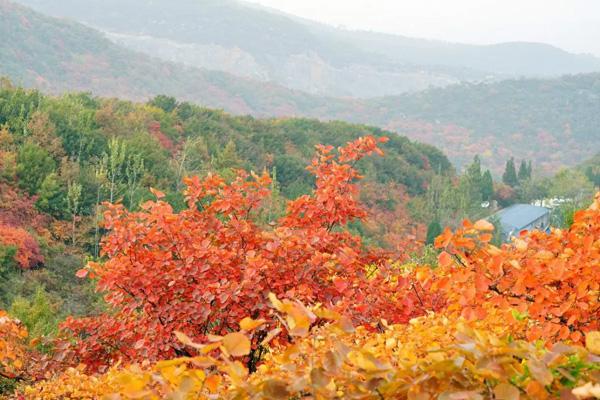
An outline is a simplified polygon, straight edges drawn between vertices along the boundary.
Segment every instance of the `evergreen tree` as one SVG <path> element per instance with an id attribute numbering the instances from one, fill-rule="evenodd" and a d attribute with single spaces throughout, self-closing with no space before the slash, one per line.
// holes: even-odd
<path id="1" fill-rule="evenodd" d="M 490 201 L 492 198 L 494 194 L 493 179 L 490 171 L 486 170 L 482 177 L 482 186 L 481 184 L 482 199 L 485 201 Z"/>
<path id="2" fill-rule="evenodd" d="M 511 159 L 507 161 L 504 173 L 502 179 L 505 184 L 509 186 L 514 188 L 514 187 L 518 186 L 518 179 L 515 166 L 514 158 L 511 158 Z"/>
<path id="3" fill-rule="evenodd" d="M 529 167 L 525 160 L 522 160 L 518 171 L 518 178 L 519 182 L 523 182 L 529 179 L 530 179 L 531 175 L 529 169 Z"/>
<path id="4" fill-rule="evenodd" d="M 219 171 L 226 169 L 234 169 L 242 167 L 242 162 L 237 152 L 237 148 L 235 142 L 232 140 L 230 140 L 223 149 L 218 156 L 216 162 L 216 166 Z"/>
<path id="5" fill-rule="evenodd" d="M 426 238 L 426 244 L 429 245 L 433 245 L 436 237 L 438 237 L 442 232 L 442 227 L 440 223 L 436 220 L 433 220 L 428 226 Z"/>
<path id="6" fill-rule="evenodd" d="M 465 173 L 466 182 L 468 186 L 468 195 L 470 200 L 475 203 L 479 203 L 483 199 L 482 186 L 483 181 L 482 178 L 481 167 L 481 163 L 479 158 L 476 154 L 472 163 L 470 164 Z"/>
<path id="7" fill-rule="evenodd" d="M 37 198 L 36 207 L 40 210 L 49 214 L 57 218 L 61 218 L 65 213 L 66 204 L 65 191 L 61 183 L 57 174 L 53 172 L 47 175 L 40 186 L 38 200 Z"/>
<path id="8" fill-rule="evenodd" d="M 170 113 L 177 108 L 178 104 L 176 99 L 174 97 L 163 95 L 158 95 L 149 101 L 149 104 L 156 107 L 161 109 L 167 113 Z"/>

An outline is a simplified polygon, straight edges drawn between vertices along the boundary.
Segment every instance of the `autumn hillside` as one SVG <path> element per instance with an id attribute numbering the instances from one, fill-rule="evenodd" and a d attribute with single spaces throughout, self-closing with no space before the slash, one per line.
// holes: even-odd
<path id="1" fill-rule="evenodd" d="M 84 94 L 70 94 L 59 97 L 48 96 L 36 91 L 13 87 L 8 81 L 2 81 L 0 89 L 0 273 L 0 302 L 4 308 L 25 306 L 17 315 L 27 315 L 28 302 L 37 298 L 54 312 L 41 331 L 48 335 L 56 326 L 56 321 L 68 314 L 80 314 L 95 310 L 97 297 L 73 275 L 88 256 L 98 257 L 100 239 L 104 231 L 101 227 L 101 202 L 118 200 L 131 209 L 135 209 L 152 196 L 149 187 L 159 188 L 166 193 L 170 203 L 179 209 L 185 204 L 181 190 L 185 176 L 219 173 L 229 179 L 234 178 L 236 169 L 269 173 L 273 178 L 270 206 L 261 217 L 265 223 L 278 218 L 284 210 L 286 200 L 309 192 L 315 179 L 305 169 L 318 143 L 337 146 L 365 134 L 391 138 L 385 145 L 387 157 L 362 160 L 357 166 L 366 177 L 361 196 L 369 208 L 369 220 L 364 223 L 355 223 L 352 228 L 370 241 L 395 248 L 399 235 L 418 233 L 423 238 L 423 222 L 409 217 L 406 203 L 409 199 L 423 194 L 432 178 L 441 172 L 450 179 L 455 173 L 442 152 L 432 146 L 421 144 L 376 128 L 339 122 L 324 123 L 306 119 L 275 119 L 265 120 L 234 116 L 163 96 L 143 104 L 120 100 L 99 98 Z"/>
<path id="2" fill-rule="evenodd" d="M 278 115 L 310 114 L 328 104 L 327 100 L 272 84 L 237 77 L 226 73 L 183 66 L 159 60 L 113 44 L 100 32 L 73 21 L 48 17 L 9 0 L 0 0 L 0 35 L 3 39 L 0 43 L 0 76 L 7 76 L 20 85 L 38 88 L 50 93 L 63 93 L 69 91 L 90 91 L 97 95 L 143 100 L 158 94 L 167 94 L 215 108 L 222 108 L 239 114 Z"/>
<path id="3" fill-rule="evenodd" d="M 441 89 L 433 89 L 414 94 L 379 99 L 371 102 L 372 112 L 367 119 L 353 118 L 400 132 L 410 132 L 410 136 L 421 141 L 438 144 L 455 163 L 465 164 L 476 154 L 481 155 L 483 163 L 498 172 L 502 165 L 502 160 L 510 156 L 535 160 L 536 164 L 548 175 L 563 166 L 572 166 L 600 151 L 600 112 L 600 73 L 568 76 L 554 79 L 517 79 L 485 84 L 474 84 L 466 83 Z"/>
<path id="4" fill-rule="evenodd" d="M 62 93 L 74 90 L 90 91 L 95 95 L 143 101 L 161 93 L 208 107 L 219 108 L 236 114 L 266 117 L 306 117 L 324 120 L 340 120 L 377 126 L 422 142 L 440 147 L 459 170 L 471 161 L 474 155 L 481 155 L 483 165 L 499 176 L 507 158 L 513 157 L 532 160 L 543 174 L 551 175 L 563 167 L 571 167 L 600 151 L 597 137 L 600 94 L 598 74 L 592 73 L 543 79 L 528 78 L 482 83 L 463 83 L 440 88 L 382 98 L 362 99 L 322 97 L 264 81 L 162 61 L 118 45 L 106 39 L 101 32 L 72 21 L 48 17 L 7 0 L 0 0 L 0 34 L 4 39 L 0 44 L 0 75 L 5 75 L 18 84 L 52 93 Z M 270 42 L 263 35 L 255 50 L 260 53 Z M 87 9 L 72 8 L 80 14 L 72 16 L 82 19 Z M 232 33 L 231 42 L 240 39 L 240 35 Z M 215 6 L 215 13 L 224 12 L 222 8 Z M 376 64 L 384 62 L 379 56 Z M 121 27 L 123 22 L 113 22 Z M 101 9 L 106 5 L 96 4 Z"/>

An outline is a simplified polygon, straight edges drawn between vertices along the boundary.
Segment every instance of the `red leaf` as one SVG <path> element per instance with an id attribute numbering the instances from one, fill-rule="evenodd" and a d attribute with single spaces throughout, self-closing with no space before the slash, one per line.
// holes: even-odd
<path id="1" fill-rule="evenodd" d="M 76 272 L 76 277 L 81 278 L 85 278 L 88 274 L 89 270 L 85 268 L 81 269 Z"/>
<path id="2" fill-rule="evenodd" d="M 439 266 L 444 267 L 449 267 L 453 262 L 452 256 L 448 253 L 445 251 L 441 252 L 438 257 L 438 262 Z"/>

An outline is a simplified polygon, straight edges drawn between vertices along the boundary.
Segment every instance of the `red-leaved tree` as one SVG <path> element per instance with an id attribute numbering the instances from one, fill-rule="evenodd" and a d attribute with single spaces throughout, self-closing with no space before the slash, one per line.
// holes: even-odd
<path id="1" fill-rule="evenodd" d="M 0 225 L 0 244 L 6 246 L 14 246 L 16 250 L 15 260 L 21 269 L 29 269 L 39 264 L 43 263 L 44 259 L 41 253 L 37 241 L 24 229 L 16 227 L 4 225 Z"/>
<path id="2" fill-rule="evenodd" d="M 316 177 L 316 187 L 312 194 L 303 196 L 289 203 L 287 213 L 275 226 L 263 226 L 258 222 L 262 201 L 269 197 L 270 177 L 242 172 L 230 184 L 214 174 L 203 178 L 193 177 L 185 180 L 187 208 L 177 213 L 162 199 L 163 193 L 154 191 L 158 201 L 145 203 L 140 212 L 129 212 L 121 205 L 110 205 L 105 216 L 106 226 L 110 231 L 103 243 L 103 253 L 108 259 L 102 264 L 93 264 L 77 273 L 82 277 L 88 274 L 98 279 L 98 289 L 104 293 L 111 311 L 98 317 L 79 319 L 68 318 L 62 330 L 75 335 L 77 341 L 72 347 L 76 362 L 83 362 L 93 369 L 101 369 L 118 359 L 126 361 L 154 360 L 189 353 L 173 334 L 179 330 L 198 342 L 205 341 L 209 335 L 221 335 L 239 329 L 238 322 L 246 317 L 267 319 L 263 334 L 256 334 L 251 358 L 260 356 L 259 341 L 274 324 L 269 310 L 267 296 L 271 291 L 281 298 L 297 299 L 305 303 L 321 303 L 342 309 L 359 324 L 377 323 L 382 317 L 391 322 L 404 322 L 434 306 L 426 293 L 429 283 L 403 274 L 394 265 L 391 255 L 381 250 L 363 248 L 360 238 L 345 230 L 346 223 L 366 215 L 358 201 L 356 181 L 361 178 L 353 166 L 358 160 L 372 153 L 383 154 L 377 145 L 385 139 L 363 137 L 335 151 L 332 147 L 317 146 L 317 155 L 308 168 Z"/>

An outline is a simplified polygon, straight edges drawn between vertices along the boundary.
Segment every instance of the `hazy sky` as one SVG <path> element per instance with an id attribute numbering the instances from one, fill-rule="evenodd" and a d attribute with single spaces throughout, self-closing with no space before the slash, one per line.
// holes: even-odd
<path id="1" fill-rule="evenodd" d="M 252 1 L 296 15 L 338 26 L 352 28 L 394 33 L 410 36 L 468 43 L 491 43 L 507 41 L 533 41 L 549 43 L 574 52 L 593 53 L 600 56 L 600 0 L 252 0 Z"/>

